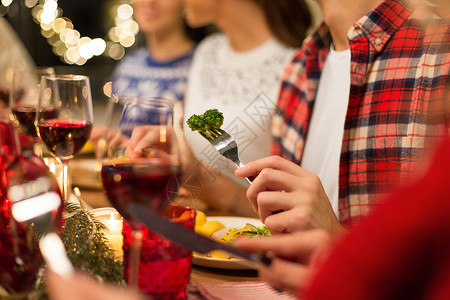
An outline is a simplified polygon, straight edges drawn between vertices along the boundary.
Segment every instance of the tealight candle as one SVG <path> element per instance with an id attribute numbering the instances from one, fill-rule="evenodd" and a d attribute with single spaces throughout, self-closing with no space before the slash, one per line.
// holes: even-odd
<path id="1" fill-rule="evenodd" d="M 108 228 L 108 231 L 105 233 L 105 237 L 109 242 L 116 255 L 119 259 L 123 259 L 123 238 L 122 234 L 123 224 L 123 219 L 119 213 L 115 209 L 111 207 L 107 207 L 95 209 L 90 211 L 94 216 Z"/>

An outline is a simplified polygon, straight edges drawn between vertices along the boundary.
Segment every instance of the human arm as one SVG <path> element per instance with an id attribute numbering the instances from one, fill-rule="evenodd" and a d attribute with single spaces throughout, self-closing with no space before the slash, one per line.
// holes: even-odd
<path id="1" fill-rule="evenodd" d="M 46 278 L 47 290 L 52 300 L 118 300 L 126 299 L 129 300 L 145 300 L 143 296 L 132 290 L 121 287 L 114 286 L 97 281 L 87 275 L 76 273 L 72 276 L 64 278 L 48 269 Z"/>
<path id="2" fill-rule="evenodd" d="M 262 279 L 278 289 L 288 292 L 294 295 L 298 296 L 301 291 L 307 287 L 316 267 L 327 255 L 333 243 L 333 238 L 328 232 L 322 229 L 315 229 L 290 234 L 280 235 L 264 238 L 255 238 L 235 239 L 232 245 L 243 250 L 251 252 L 257 252 L 262 251 L 268 253 L 272 256 L 272 261 L 271 265 L 267 267 L 263 266 L 259 268 L 259 275 Z"/>
<path id="3" fill-rule="evenodd" d="M 286 232 L 293 232 L 313 228 L 323 228 L 332 233 L 343 228 L 333 211 L 327 196 L 318 177 L 295 164 L 287 160 L 277 156 L 272 156 L 248 163 L 243 167 L 236 170 L 235 174 L 240 177 L 256 177 L 250 186 L 247 191 L 247 196 L 253 207 L 272 234 L 276 234 Z"/>

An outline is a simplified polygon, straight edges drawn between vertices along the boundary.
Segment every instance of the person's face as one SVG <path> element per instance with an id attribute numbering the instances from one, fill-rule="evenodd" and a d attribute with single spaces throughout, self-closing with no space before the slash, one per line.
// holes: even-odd
<path id="1" fill-rule="evenodd" d="M 148 34 L 164 32 L 172 29 L 177 26 L 183 26 L 183 4 L 181 0 L 133 0 L 133 14 L 134 18 L 139 25 L 141 31 Z"/>
<path id="2" fill-rule="evenodd" d="M 208 25 L 214 22 L 217 15 L 218 9 L 218 0 L 183 0 L 185 5 L 185 11 L 187 23 L 192 27 L 198 27 Z"/>

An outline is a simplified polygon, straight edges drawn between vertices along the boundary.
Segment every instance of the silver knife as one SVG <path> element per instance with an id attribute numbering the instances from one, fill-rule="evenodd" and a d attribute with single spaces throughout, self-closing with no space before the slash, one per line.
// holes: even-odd
<path id="1" fill-rule="evenodd" d="M 261 254 L 250 254 L 228 245 L 217 242 L 209 238 L 199 234 L 188 228 L 173 221 L 142 205 L 130 201 L 127 205 L 128 213 L 139 222 L 145 225 L 148 229 L 173 242 L 186 248 L 199 253 L 204 254 L 214 250 L 221 250 L 243 259 L 246 260 L 245 264 L 250 267 L 256 269 L 261 264 L 268 266 L 271 264 L 271 259 L 263 253 Z"/>

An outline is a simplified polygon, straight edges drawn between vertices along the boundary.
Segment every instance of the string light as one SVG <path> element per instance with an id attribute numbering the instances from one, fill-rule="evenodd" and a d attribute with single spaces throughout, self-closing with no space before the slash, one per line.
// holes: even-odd
<path id="1" fill-rule="evenodd" d="M 74 27 L 74 25 L 70 19 L 63 16 L 63 11 L 58 5 L 57 0 L 24 0 L 25 6 L 31 9 L 31 14 L 36 23 L 40 25 L 41 29 L 41 33 L 52 47 L 54 54 L 60 57 L 65 63 L 70 64 L 83 65 L 90 59 L 95 56 L 105 55 L 119 61 L 125 53 L 125 48 L 131 47 L 135 42 L 135 37 L 139 31 L 138 25 L 133 19 L 133 9 L 129 3 L 123 3 L 112 7 L 114 19 L 114 26 L 109 29 L 106 38 L 98 38 L 82 37 L 80 33 Z M 1 0 L 0 15 L 6 15 L 13 0 Z"/>

